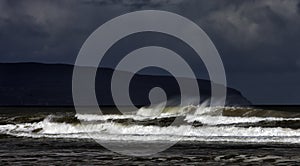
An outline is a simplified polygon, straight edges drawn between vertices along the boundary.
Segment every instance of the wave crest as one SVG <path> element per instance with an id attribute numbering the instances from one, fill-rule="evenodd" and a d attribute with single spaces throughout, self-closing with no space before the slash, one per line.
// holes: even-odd
<path id="1" fill-rule="evenodd" d="M 252 108 L 230 107 L 210 107 L 189 105 L 184 107 L 169 107 L 159 111 L 155 110 L 151 113 L 152 109 L 144 107 L 139 110 L 136 114 L 130 113 L 123 115 L 106 115 L 84 114 L 64 113 L 66 114 L 53 114 L 49 115 L 41 114 L 26 116 L 7 117 L 3 116 L 0 119 L 0 134 L 6 134 L 15 136 L 38 137 L 73 138 L 88 138 L 91 134 L 97 138 L 104 140 L 123 140 L 146 141 L 167 141 L 178 140 L 179 137 L 187 141 L 191 140 L 196 141 L 230 141 L 237 142 L 241 141 L 256 142 L 287 142 L 300 143 L 300 119 L 298 114 L 276 111 L 266 111 Z M 176 117 L 187 123 L 179 125 L 171 125 Z"/>

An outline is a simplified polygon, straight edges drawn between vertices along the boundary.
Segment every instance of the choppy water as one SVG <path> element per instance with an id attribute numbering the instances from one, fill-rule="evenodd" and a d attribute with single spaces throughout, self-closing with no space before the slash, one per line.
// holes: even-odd
<path id="1" fill-rule="evenodd" d="M 217 143 L 195 142 L 180 142 L 165 151 L 150 156 L 138 157 L 127 156 L 112 152 L 104 148 L 90 139 L 75 139 L 39 138 L 15 137 L 5 136 L 1 136 L 0 143 L 0 165 L 85 165 L 209 165 L 293 165 L 299 165 L 300 161 L 300 146 L 296 145 L 268 144 L 263 143 L 259 144 L 239 143 Z M 120 146 L 123 143 L 119 142 Z"/>
<path id="2" fill-rule="evenodd" d="M 70 112 L 61 113 L 39 112 L 28 114 L 1 114 L 0 118 L 1 162 L 6 163 L 22 162 L 35 163 L 50 161 L 58 163 L 83 163 L 87 162 L 107 164 L 111 163 L 142 164 L 166 163 L 170 162 L 174 164 L 187 163 L 193 164 L 200 163 L 253 163 L 269 162 L 274 164 L 299 162 L 300 154 L 300 115 L 295 113 L 235 107 L 217 108 L 188 106 L 180 108 L 176 107 L 168 108 L 160 112 L 145 108 L 141 108 L 138 112 L 124 115 L 77 114 Z M 155 144 L 165 142 L 179 142 L 168 150 L 151 156 L 143 157 L 133 157 L 120 155 L 107 150 L 92 140 L 91 136 L 101 141 L 112 142 L 120 146 L 129 142 L 136 144 Z"/>
<path id="3" fill-rule="evenodd" d="M 297 114 L 281 115 L 276 112 L 270 112 L 268 116 L 255 116 L 254 112 L 258 113 L 263 110 L 259 110 L 248 108 L 236 108 L 232 107 L 218 108 L 188 106 L 181 108 L 175 107 L 165 110 L 159 114 L 151 114 L 152 109 L 141 108 L 137 113 L 124 115 L 112 115 L 78 114 L 67 113 L 55 114 L 40 114 L 32 115 L 7 117 L 3 115 L 0 120 L 0 133 L 15 136 L 38 138 L 44 137 L 51 138 L 68 138 L 81 139 L 90 138 L 91 134 L 95 138 L 106 141 L 177 141 L 180 139 L 181 141 L 230 142 L 248 142 L 289 143 L 300 143 L 300 119 Z M 175 119 L 177 123 L 172 123 Z"/>

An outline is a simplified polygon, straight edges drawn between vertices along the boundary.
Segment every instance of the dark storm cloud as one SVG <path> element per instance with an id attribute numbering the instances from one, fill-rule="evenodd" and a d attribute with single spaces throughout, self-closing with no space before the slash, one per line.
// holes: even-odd
<path id="1" fill-rule="evenodd" d="M 22 60 L 29 61 L 33 59 L 42 60 L 43 58 L 48 59 L 48 55 L 52 54 L 52 48 L 55 48 L 55 42 L 62 39 L 63 36 L 61 36 L 62 32 L 66 30 L 67 26 L 70 25 L 68 21 L 70 14 L 65 8 L 63 3 L 52 3 L 49 1 L 12 1 L 1 1 L 0 19 L 1 47 L 4 50 L 1 50 L 1 58 L 9 60 Z M 60 51 L 64 51 L 64 50 L 60 50 L 54 49 Z M 66 50 L 71 48 L 66 48 Z"/>
<path id="2" fill-rule="evenodd" d="M 295 67 L 295 59 L 299 53 L 299 34 L 300 22 L 296 20 L 300 20 L 298 9 L 298 1 L 244 1 L 240 4 L 229 4 L 221 9 L 209 13 L 204 19 L 199 21 L 202 24 L 209 30 L 208 31 L 219 38 L 216 43 L 220 42 L 220 47 L 227 47 L 223 50 L 231 49 L 225 55 L 231 57 L 227 59 L 231 61 L 241 57 L 247 62 L 248 61 L 257 62 L 245 66 L 253 69 L 253 64 L 257 67 L 261 67 L 265 71 L 269 69 L 273 72 L 277 68 L 282 71 L 282 66 L 293 69 Z M 231 54 L 233 50 L 235 54 Z"/>
<path id="3" fill-rule="evenodd" d="M 220 1 L 194 0 L 101 0 L 61 1 L 35 1 L 31 0 L 25 1 L 17 1 L 1 0 L 0 5 L 0 62 L 36 61 L 41 62 L 74 63 L 77 54 L 81 46 L 90 33 L 105 22 L 117 16 L 131 11 L 147 9 L 165 10 L 177 13 L 190 19 L 202 27 L 214 42 L 223 60 L 227 74 L 229 85 L 236 87 L 246 94 L 252 100 L 258 102 L 267 102 L 278 101 L 278 98 L 264 98 L 264 96 L 274 96 L 269 83 L 287 79 L 276 86 L 279 94 L 286 96 L 300 92 L 296 84 L 299 80 L 300 70 L 300 2 L 296 0 L 251 0 L 247 1 L 233 0 Z M 281 98 L 286 104 L 292 97 Z M 261 82 L 258 88 L 254 81 Z M 263 95 L 258 97 L 253 92 Z M 293 98 L 293 102 L 298 99 Z"/>
<path id="4" fill-rule="evenodd" d="M 35 1 L 30 0 L 26 1 L 0 1 L 0 40 L 1 44 L 0 53 L 1 54 L 0 61 L 37 61 L 52 62 L 73 63 L 75 60 L 77 52 L 90 33 L 102 24 L 112 18 L 130 11 L 147 6 L 160 6 L 161 2 L 169 4 L 168 0 L 164 2 L 158 1 L 89 1 L 85 0 L 79 1 Z"/>
<path id="5" fill-rule="evenodd" d="M 177 4 L 181 2 L 183 0 L 113 0 L 109 1 L 105 0 L 83 0 L 82 2 L 87 4 L 98 5 L 102 5 L 100 6 L 107 5 L 119 5 L 126 6 L 131 8 L 140 9 L 146 7 L 153 7 L 158 8 L 156 7 L 161 7 L 164 5 L 168 5 Z"/>
<path id="6" fill-rule="evenodd" d="M 299 1 L 216 1 L 212 1 L 205 3 L 207 1 L 189 1 L 189 2 L 181 6 L 179 10 L 180 13 L 198 23 L 208 34 L 212 39 L 221 53 L 225 63 L 231 66 L 227 69 L 234 71 L 237 64 L 244 63 L 242 67 L 238 66 L 238 71 L 244 70 L 253 69 L 253 64 L 257 65 L 254 70 L 260 69 L 264 71 L 268 70 L 273 71 L 278 69 L 278 65 L 282 64 L 285 68 L 285 70 L 291 67 L 291 66 L 296 67 L 295 59 L 299 53 L 299 30 L 300 26 L 299 7 L 298 8 Z M 278 70 L 282 70 L 282 66 L 280 66 Z"/>
<path id="7" fill-rule="evenodd" d="M 83 0 L 80 1 L 1 1 L 1 14 L 0 18 L 1 38 L 1 44 L 5 47 L 1 47 L 2 59 L 8 59 L 12 58 L 20 59 L 30 57 L 37 60 L 43 60 L 44 58 L 48 60 L 58 61 L 62 60 L 72 63 L 74 60 L 76 52 L 87 36 L 100 25 L 111 18 L 127 12 L 139 9 L 161 9 L 175 12 L 191 19 L 199 24 L 208 34 L 214 41 L 222 55 L 226 64 L 231 64 L 229 70 L 235 70 L 236 63 L 235 59 L 242 59 L 246 62 L 244 68 L 248 67 L 252 68 L 252 64 L 247 65 L 247 61 L 255 61 L 266 71 L 268 65 L 271 72 L 280 64 L 289 68 L 292 66 L 297 67 L 300 59 L 295 59 L 299 53 L 299 31 L 300 27 L 299 6 L 299 2 L 291 0 L 285 1 L 207 1 L 157 0 Z"/>

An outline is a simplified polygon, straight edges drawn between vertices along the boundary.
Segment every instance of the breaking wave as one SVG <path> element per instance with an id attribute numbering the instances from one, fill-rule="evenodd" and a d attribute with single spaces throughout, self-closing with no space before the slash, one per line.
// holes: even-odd
<path id="1" fill-rule="evenodd" d="M 157 115 L 157 111 L 150 108 L 141 108 L 135 113 L 130 113 L 122 115 L 104 115 L 67 113 L 46 115 L 42 114 L 8 117 L 10 116 L 0 116 L 0 134 L 6 134 L 14 136 L 42 138 L 40 137 L 61 138 L 89 139 L 91 135 L 95 138 L 105 141 L 176 141 L 180 138 L 183 141 L 203 141 L 242 142 L 264 142 L 287 143 L 300 143 L 300 118 L 299 114 L 277 111 L 254 109 L 256 108 L 228 107 L 185 106 L 187 107 L 170 107 L 166 108 Z M 180 119 L 185 123 L 174 125 L 171 123 L 176 119 Z"/>

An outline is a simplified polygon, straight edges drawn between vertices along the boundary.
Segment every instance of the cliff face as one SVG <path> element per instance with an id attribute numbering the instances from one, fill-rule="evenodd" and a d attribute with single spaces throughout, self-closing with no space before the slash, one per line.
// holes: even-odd
<path id="1" fill-rule="evenodd" d="M 72 65 L 52 64 L 26 63 L 17 63 L 15 64 L 0 64 L 0 106 L 14 105 L 15 106 L 33 105 L 44 106 L 69 106 L 73 105 L 72 92 L 72 77 L 73 67 Z M 172 98 L 177 96 L 180 94 L 178 85 L 173 77 L 166 76 L 135 75 L 131 81 L 130 88 L 130 97 L 135 105 L 148 105 L 150 102 L 148 98 L 149 90 L 157 86 L 162 88 L 167 92 L 167 97 Z M 101 102 L 99 99 L 99 104 L 105 106 L 110 106 L 114 105 L 110 92 L 110 78 L 113 72 L 111 69 L 101 69 L 101 73 L 97 74 L 95 86 L 96 86 L 97 99 L 101 98 Z M 232 88 L 227 88 L 227 98 L 226 105 L 249 105 L 250 103 L 240 92 Z M 210 97 L 211 86 L 211 82 L 206 80 L 197 79 L 200 88 L 201 98 L 202 101 Z M 127 72 L 115 71 L 124 74 L 128 74 Z M 185 81 L 190 81 L 190 79 L 182 78 Z"/>

